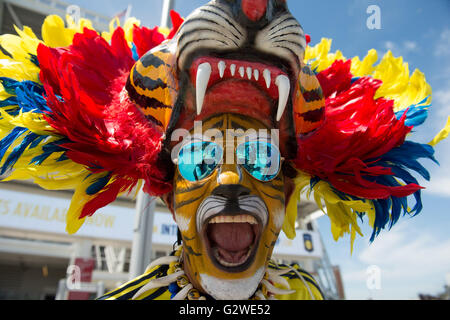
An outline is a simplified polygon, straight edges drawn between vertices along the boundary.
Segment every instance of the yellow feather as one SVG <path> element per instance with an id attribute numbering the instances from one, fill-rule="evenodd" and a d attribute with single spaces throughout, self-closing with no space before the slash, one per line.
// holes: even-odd
<path id="1" fill-rule="evenodd" d="M 351 59 L 352 61 L 351 71 L 354 76 L 359 77 L 372 74 L 375 70 L 374 64 L 377 62 L 378 58 L 378 54 L 376 50 L 372 49 L 371 49 L 362 61 L 359 60 L 359 57 L 355 57 Z"/>
<path id="2" fill-rule="evenodd" d="M 309 184 L 310 178 L 309 176 L 305 175 L 299 173 L 299 176 L 295 180 L 295 189 L 290 199 L 286 208 L 286 213 L 282 229 L 283 231 L 289 239 L 294 239 L 296 235 L 295 227 L 295 223 L 297 218 L 298 212 L 298 203 L 300 200 L 300 194 L 307 184 Z"/>
<path id="3" fill-rule="evenodd" d="M 49 15 L 44 21 L 42 28 L 42 37 L 46 45 L 53 48 L 60 47 L 66 47 L 72 44 L 73 38 L 76 32 L 76 30 L 65 28 L 65 24 L 63 19 L 56 15 Z"/>
<path id="4" fill-rule="evenodd" d="M 362 61 L 357 57 L 352 58 L 352 64 L 351 71 L 353 75 L 357 77 L 368 76 L 381 80 L 383 84 L 377 91 L 375 98 L 383 97 L 394 100 L 394 111 L 397 112 L 419 103 L 427 97 L 430 97 L 423 104 L 430 104 L 432 90 L 423 73 L 416 69 L 410 77 L 409 65 L 403 61 L 403 57 L 394 57 L 390 50 L 386 53 L 378 65 L 374 66 L 378 59 L 378 55 L 375 49 L 371 49 Z M 305 52 L 305 61 L 311 65 L 311 69 L 320 72 L 331 66 L 334 61 L 339 60 L 347 61 L 339 50 L 334 53 L 330 53 L 332 40 L 323 38 L 320 43 L 313 47 L 308 47 Z"/>
<path id="5" fill-rule="evenodd" d="M 158 27 L 158 32 L 159 32 L 165 36 L 165 37 L 169 36 L 170 32 L 170 29 L 166 27 Z"/>
<path id="6" fill-rule="evenodd" d="M 66 216 L 66 231 L 70 234 L 76 233 L 83 224 L 86 218 L 80 219 L 79 218 L 83 209 L 85 204 L 96 196 L 90 196 L 85 193 L 86 189 L 97 179 L 98 179 L 98 175 L 91 175 L 81 182 L 77 186 L 73 195 L 70 206 Z"/>
<path id="7" fill-rule="evenodd" d="M 123 28 L 125 35 L 125 37 L 130 46 L 133 41 L 133 29 L 135 25 L 140 27 L 141 21 L 133 17 L 131 17 L 126 20 L 124 25 Z M 109 31 L 102 32 L 102 37 L 109 42 L 110 42 L 113 34 L 115 30 L 116 29 L 121 26 L 120 21 L 117 17 L 114 17 L 110 22 L 109 27 Z"/>
<path id="8" fill-rule="evenodd" d="M 94 30 L 92 23 L 90 20 L 82 18 L 80 19 L 79 20 L 77 24 L 71 15 L 66 15 L 67 28 L 71 30 L 73 30 L 78 33 L 82 33 L 84 29 L 85 28 L 89 29 Z"/>
<path id="9" fill-rule="evenodd" d="M 48 135 L 52 132 L 54 132 L 54 130 L 47 122 L 44 118 L 42 114 L 32 113 L 34 112 L 28 112 L 24 113 L 20 112 L 16 117 L 10 121 L 14 126 L 27 128 L 30 131 L 39 135 Z"/>
<path id="10" fill-rule="evenodd" d="M 3 77 L 11 78 L 18 81 L 30 80 L 39 83 L 39 68 L 36 66 L 31 64 L 29 61 L 24 63 L 19 61 L 12 61 L 8 59 L 0 59 L 0 76 Z M 1 91 L 4 92 L 4 87 L 0 83 Z M 6 97 L 2 92 L 2 98 L 4 97 L 6 98 L 11 95 L 6 95 Z"/>
<path id="11" fill-rule="evenodd" d="M 66 231 L 70 234 L 76 233 L 83 224 L 86 218 L 81 219 L 79 218 L 83 209 L 87 202 L 88 202 L 96 197 L 96 195 L 87 195 L 85 191 L 92 184 L 98 179 L 103 177 L 110 173 L 98 173 L 96 174 L 92 174 L 88 176 L 82 181 L 79 182 L 75 190 L 75 192 L 72 198 L 71 204 L 67 213 L 66 226 Z M 104 188 L 104 189 L 114 182 L 115 178 L 114 175 L 110 180 L 108 184 Z"/>
<path id="12" fill-rule="evenodd" d="M 19 36 L 22 40 L 21 44 L 24 51 L 32 54 L 36 54 L 37 52 L 37 48 L 40 43 L 43 43 L 37 37 L 34 33 L 31 28 L 30 28 L 26 26 L 25 25 L 23 30 L 21 30 L 15 26 L 14 25 L 15 30 Z"/>
<path id="13" fill-rule="evenodd" d="M 28 80 L 38 82 L 39 68 L 30 59 L 30 54 L 36 55 L 36 40 L 30 37 L 27 32 L 23 32 L 24 39 L 18 36 L 6 34 L 0 36 L 0 44 L 13 58 L 2 52 L 0 52 L 0 76 L 14 79 L 19 81 Z"/>
<path id="14" fill-rule="evenodd" d="M 310 65 L 311 69 L 316 72 L 320 72 L 328 68 L 337 60 L 346 60 L 341 51 L 338 50 L 334 53 L 329 53 L 331 48 L 332 40 L 330 39 L 322 38 L 320 43 L 313 47 L 308 47 L 305 51 L 305 60 L 308 65 Z"/>
<path id="15" fill-rule="evenodd" d="M 435 147 L 438 143 L 447 138 L 450 132 L 450 115 L 447 119 L 447 122 L 445 126 L 436 136 L 433 140 L 429 142 L 429 145 Z"/>
<path id="16" fill-rule="evenodd" d="M 125 33 L 125 37 L 126 39 L 129 43 L 133 42 L 133 29 L 135 25 L 139 27 L 141 23 L 139 20 L 133 17 L 129 18 L 128 18 L 125 23 L 123 28 Z"/>
<path id="17" fill-rule="evenodd" d="M 295 237 L 295 221 L 297 217 L 297 202 L 301 193 L 305 193 L 308 200 L 313 195 L 315 201 L 320 210 L 324 211 L 330 219 L 331 225 L 331 230 L 333 237 L 336 241 L 347 233 L 350 234 L 351 246 L 351 250 L 353 250 L 353 244 L 357 234 L 363 236 L 358 223 L 358 217 L 356 212 L 367 213 L 369 217 L 369 223 L 373 225 L 375 210 L 372 201 L 350 200 L 345 200 L 336 195 L 328 183 L 324 181 L 317 182 L 311 190 L 310 185 L 310 176 L 299 171 L 297 177 L 293 180 L 296 186 L 295 191 L 288 204 L 286 216 L 283 227 L 285 234 L 291 239 Z"/>

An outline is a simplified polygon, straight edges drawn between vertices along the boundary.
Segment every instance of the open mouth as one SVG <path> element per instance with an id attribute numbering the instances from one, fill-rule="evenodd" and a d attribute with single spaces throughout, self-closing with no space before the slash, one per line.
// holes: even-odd
<path id="1" fill-rule="evenodd" d="M 276 120 L 280 121 L 287 104 L 291 88 L 290 80 L 286 72 L 272 65 L 268 65 L 263 63 L 239 60 L 210 57 L 201 57 L 194 60 L 190 69 L 190 75 L 192 83 L 195 84 L 196 96 L 197 114 L 199 115 L 202 111 L 205 99 L 208 89 L 214 87 L 217 83 L 222 82 L 234 83 L 237 81 L 243 82 L 244 81 L 252 85 L 272 99 L 278 102 L 276 116 Z"/>
<path id="2" fill-rule="evenodd" d="M 230 272 L 239 272 L 244 270 L 252 263 L 255 256 L 262 231 L 262 225 L 258 222 L 257 218 L 252 215 L 246 214 L 239 214 L 237 215 L 218 215 L 210 219 L 204 227 L 204 236 L 208 253 L 213 262 L 220 268 Z"/>
<path id="3" fill-rule="evenodd" d="M 262 234 L 267 225 L 269 216 L 267 208 L 264 202 L 260 197 L 252 195 L 241 196 L 235 201 L 231 201 L 224 197 L 212 195 L 205 199 L 200 205 L 197 211 L 196 222 L 196 226 L 202 236 L 206 249 L 207 254 L 216 267 L 228 272 L 241 272 L 246 270 L 253 262 L 256 255 Z"/>

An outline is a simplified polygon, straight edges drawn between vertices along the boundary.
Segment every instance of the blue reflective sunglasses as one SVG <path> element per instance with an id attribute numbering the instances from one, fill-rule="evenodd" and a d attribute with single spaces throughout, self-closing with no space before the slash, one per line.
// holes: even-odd
<path id="1" fill-rule="evenodd" d="M 251 176 L 260 181 L 267 182 L 275 179 L 280 170 L 282 158 L 279 149 L 274 145 L 265 141 L 250 141 L 237 145 L 236 152 L 237 163 L 243 167 Z M 193 142 L 182 147 L 179 153 L 178 160 L 178 166 L 180 174 L 187 180 L 193 182 L 205 179 L 212 174 L 217 167 L 221 164 L 223 157 L 223 148 L 214 142 L 209 142 L 203 141 L 201 142 Z"/>

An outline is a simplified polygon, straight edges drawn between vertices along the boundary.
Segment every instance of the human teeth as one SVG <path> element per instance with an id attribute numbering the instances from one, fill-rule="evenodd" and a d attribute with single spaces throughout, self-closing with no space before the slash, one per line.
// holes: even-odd
<path id="1" fill-rule="evenodd" d="M 263 72 L 263 76 L 265 80 L 267 88 L 269 89 L 271 84 L 271 74 L 269 70 L 267 69 L 266 68 Z"/>
<path id="2" fill-rule="evenodd" d="M 226 63 L 224 61 L 220 61 L 218 65 L 220 77 L 223 78 L 226 67 Z"/>
<path id="3" fill-rule="evenodd" d="M 251 67 L 247 67 L 247 68 L 246 70 L 248 79 L 251 80 L 252 76 L 252 71 L 253 71 Z"/>
<path id="4" fill-rule="evenodd" d="M 245 74 L 245 70 L 244 67 L 240 67 L 239 69 L 239 73 L 242 78 L 243 78 Z"/>
<path id="5" fill-rule="evenodd" d="M 255 80 L 258 81 L 259 79 L 259 70 L 255 69 L 253 72 Z"/>
<path id="6" fill-rule="evenodd" d="M 233 63 L 230 67 L 231 75 L 234 76 L 236 71 L 236 65 L 234 64 Z"/>
<path id="7" fill-rule="evenodd" d="M 279 93 L 279 98 L 277 116 L 277 121 L 280 121 L 286 107 L 290 91 L 290 82 L 288 77 L 284 75 L 279 75 L 276 79 L 275 84 L 277 85 Z"/>
<path id="8" fill-rule="evenodd" d="M 212 219 L 209 223 L 242 223 L 257 224 L 257 221 L 253 216 L 249 215 L 238 215 L 236 216 L 218 216 Z"/>
<path id="9" fill-rule="evenodd" d="M 205 95 L 208 83 L 209 83 L 210 78 L 212 70 L 211 65 L 208 63 L 204 63 L 200 65 L 199 66 L 197 72 L 196 87 L 196 91 L 197 111 L 197 115 L 200 115 L 202 110 Z"/>

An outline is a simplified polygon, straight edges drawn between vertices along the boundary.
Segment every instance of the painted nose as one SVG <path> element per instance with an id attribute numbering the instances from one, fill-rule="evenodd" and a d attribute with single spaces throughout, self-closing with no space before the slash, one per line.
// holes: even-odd
<path id="1" fill-rule="evenodd" d="M 268 0 L 242 0 L 242 10 L 247 17 L 252 21 L 256 22 L 260 20 L 265 14 L 267 9 Z"/>
<path id="2" fill-rule="evenodd" d="M 241 181 L 242 177 L 239 168 L 235 165 L 230 165 L 224 164 L 221 169 L 219 173 L 219 175 L 217 181 L 219 185 L 226 185 L 239 184 Z"/>

